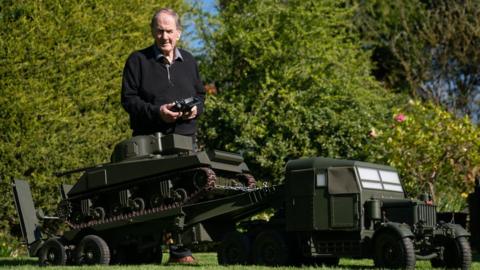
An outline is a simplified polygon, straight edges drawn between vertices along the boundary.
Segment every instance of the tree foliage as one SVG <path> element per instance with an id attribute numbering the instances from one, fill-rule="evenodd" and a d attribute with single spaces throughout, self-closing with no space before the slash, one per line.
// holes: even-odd
<path id="1" fill-rule="evenodd" d="M 130 135 L 127 113 L 120 106 L 120 84 L 124 62 L 132 51 L 150 45 L 153 41 L 150 35 L 149 22 L 154 10 L 164 5 L 172 7 L 183 13 L 190 8 L 182 1 L 167 0 L 161 1 L 61 1 L 57 0 L 37 1 L 2 1 L 0 17 L 1 38 L 0 97 L 0 158 L 0 175 L 2 179 L 0 190 L 5 196 L 0 197 L 0 229 L 4 229 L 17 222 L 9 184 L 13 178 L 24 178 L 30 181 L 36 205 L 51 210 L 58 198 L 57 186 L 62 180 L 53 177 L 54 172 L 108 162 L 114 144 Z"/>
<path id="2" fill-rule="evenodd" d="M 422 105 L 418 100 L 410 104 L 401 92 L 394 96 L 395 107 L 392 103 L 392 96 L 384 92 L 368 75 L 372 68 L 365 52 L 365 43 L 357 38 L 352 24 L 358 25 L 358 8 L 337 2 L 295 1 L 221 1 L 220 12 L 212 28 L 216 29 L 207 39 L 212 46 L 202 69 L 207 72 L 207 78 L 217 86 L 219 95 L 209 97 L 202 125 L 202 140 L 209 147 L 243 152 L 255 175 L 267 180 L 280 181 L 285 159 L 307 156 L 321 156 L 357 159 L 388 164 L 397 168 L 404 179 L 409 196 L 416 196 L 423 192 L 433 192 L 443 210 L 458 210 L 465 205 L 464 194 L 472 189 L 473 179 L 478 173 L 478 140 L 480 132 L 467 118 L 457 119 L 441 108 L 432 104 Z M 382 27 L 399 29 L 406 20 L 416 21 L 416 16 L 408 16 L 404 13 L 381 13 L 383 5 L 399 5 L 400 9 L 412 13 L 422 7 L 421 3 L 410 1 L 378 2 L 375 8 L 379 18 L 393 23 Z M 402 124 L 392 119 L 401 112 L 409 119 Z M 388 44 L 388 35 L 373 41 Z"/>
<path id="3" fill-rule="evenodd" d="M 459 115 L 467 115 L 475 121 L 479 121 L 480 105 L 480 52 L 478 48 L 480 44 L 480 2 L 468 0 L 464 1 L 451 1 L 447 0 L 435 1 L 426 0 L 381 1 L 351 1 L 359 5 L 357 16 L 358 26 L 366 45 L 374 50 L 373 57 L 377 65 L 375 75 L 380 79 L 384 81 L 393 88 L 400 89 L 409 93 L 414 97 L 419 97 L 442 105 L 450 111 Z"/>
<path id="4" fill-rule="evenodd" d="M 380 156 L 376 158 L 384 161 L 400 170 L 407 192 L 412 196 L 417 196 L 425 191 L 433 195 L 441 210 L 460 211 L 466 206 L 465 198 L 468 193 L 473 191 L 475 177 L 480 174 L 480 130 L 472 124 L 468 117 L 458 119 L 438 106 L 431 103 L 423 104 L 412 99 L 409 103 L 396 107 L 388 128 L 379 131 L 375 139 L 379 143 L 374 145 L 379 148 L 377 152 Z"/>
<path id="5" fill-rule="evenodd" d="M 207 110 L 202 123 L 202 142 L 208 147 L 242 152 L 256 176 L 274 182 L 280 181 L 286 159 L 308 156 L 321 156 L 363 159 L 370 154 L 365 151 L 365 146 L 369 141 L 368 132 L 374 126 L 381 123 L 386 117 L 391 98 L 370 76 L 369 56 L 360 47 L 351 23 L 353 11 L 340 1 L 224 1 L 211 39 L 213 46 L 209 52 L 203 66 L 207 73 L 207 80 L 214 82 L 220 94 L 207 99 Z"/>

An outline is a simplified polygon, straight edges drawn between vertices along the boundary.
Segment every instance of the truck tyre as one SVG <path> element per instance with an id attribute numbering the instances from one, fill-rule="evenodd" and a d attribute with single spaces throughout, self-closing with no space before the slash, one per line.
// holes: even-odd
<path id="1" fill-rule="evenodd" d="M 466 237 L 461 236 L 455 239 L 449 238 L 444 241 L 442 245 L 444 248 L 443 256 L 443 260 L 436 258 L 432 259 L 431 262 L 432 267 L 445 267 L 449 269 L 469 269 L 472 261 L 472 257 L 471 250 L 470 246 Z"/>
<path id="2" fill-rule="evenodd" d="M 386 231 L 381 233 L 375 237 L 374 250 L 374 263 L 376 267 L 383 268 L 391 268 L 414 269 L 415 267 L 416 259 L 413 244 L 411 239 L 407 237 L 402 238 L 397 234 L 393 232 Z"/>
<path id="3" fill-rule="evenodd" d="M 56 265 L 65 265 L 67 260 L 67 256 L 65 248 L 63 244 L 56 238 L 50 238 L 43 244 L 39 251 L 39 263 L 41 266 Z"/>
<path id="4" fill-rule="evenodd" d="M 87 235 L 82 239 L 78 245 L 75 250 L 75 260 L 78 265 L 92 265 L 96 264 L 103 265 L 108 265 L 110 261 L 110 252 L 109 248 L 107 244 L 101 237 L 94 235 Z"/>
<path id="5" fill-rule="evenodd" d="M 286 265 L 290 263 L 290 253 L 288 247 L 287 242 L 283 235 L 275 231 L 264 231 L 257 236 L 254 242 L 253 247 L 253 259 L 255 264 L 263 265 L 274 266 Z"/>
<path id="6" fill-rule="evenodd" d="M 245 265 L 250 263 L 250 258 L 251 248 L 250 239 L 245 234 L 235 231 L 227 234 L 224 238 L 219 247 L 218 252 L 218 263 L 221 265 L 231 265 L 236 264 Z"/>

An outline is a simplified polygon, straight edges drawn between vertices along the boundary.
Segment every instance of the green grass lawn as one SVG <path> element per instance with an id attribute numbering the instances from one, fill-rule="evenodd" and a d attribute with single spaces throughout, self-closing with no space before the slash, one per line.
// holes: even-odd
<path id="1" fill-rule="evenodd" d="M 156 265 L 135 265 L 125 266 L 121 265 L 107 266 L 85 266 L 81 267 L 77 266 L 48 267 L 42 269 L 113 269 L 117 270 L 124 269 L 143 269 L 147 270 L 152 269 L 194 270 L 207 269 L 214 269 L 250 270 L 273 269 L 277 270 L 288 269 L 334 269 L 327 267 L 280 267 L 250 266 L 242 266 L 238 265 L 230 266 L 219 266 L 217 263 L 216 253 L 195 253 L 195 257 L 199 260 L 199 265 L 193 266 L 168 265 L 164 264 Z M 39 269 L 36 258 L 28 258 L 22 257 L 20 258 L 0 258 L 0 268 L 5 269 L 28 270 L 35 269 Z M 344 269 L 373 269 L 373 261 L 366 259 L 359 260 L 347 259 L 341 259 L 340 262 L 339 268 Z M 431 269 L 430 263 L 427 261 L 418 261 L 416 265 L 416 269 Z M 474 254 L 474 261 L 471 269 L 480 269 L 480 254 Z M 164 256 L 164 261 L 168 261 L 168 256 Z"/>

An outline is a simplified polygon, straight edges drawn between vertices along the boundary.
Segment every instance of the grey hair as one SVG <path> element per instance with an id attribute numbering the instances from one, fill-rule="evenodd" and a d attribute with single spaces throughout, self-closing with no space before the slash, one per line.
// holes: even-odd
<path id="1" fill-rule="evenodd" d="M 154 29 L 155 25 L 156 27 L 156 22 L 159 15 L 163 13 L 167 14 L 173 17 L 175 21 L 176 25 L 176 27 L 178 30 L 182 30 L 182 28 L 181 21 L 179 16 L 173 9 L 169 8 L 162 8 L 158 10 L 157 10 L 153 16 L 150 23 L 151 29 Z"/>

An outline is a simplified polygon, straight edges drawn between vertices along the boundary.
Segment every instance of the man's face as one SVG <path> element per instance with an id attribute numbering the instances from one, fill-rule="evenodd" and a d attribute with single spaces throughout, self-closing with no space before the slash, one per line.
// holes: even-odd
<path id="1" fill-rule="evenodd" d="M 181 31 L 177 29 L 174 17 L 165 13 L 161 13 L 157 16 L 156 23 L 152 30 L 152 34 L 155 40 L 157 47 L 162 51 L 164 55 L 171 55 L 173 52 L 177 42 L 180 39 Z"/>

